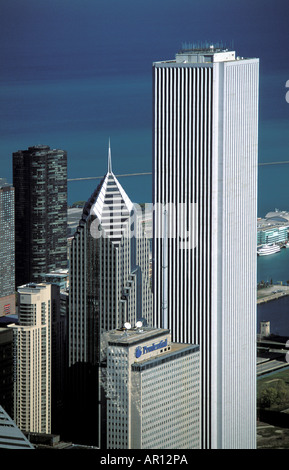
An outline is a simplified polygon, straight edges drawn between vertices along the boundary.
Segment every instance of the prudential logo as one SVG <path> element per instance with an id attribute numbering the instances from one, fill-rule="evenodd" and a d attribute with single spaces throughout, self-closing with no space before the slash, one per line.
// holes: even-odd
<path id="1" fill-rule="evenodd" d="M 164 340 L 162 340 L 158 343 L 154 343 L 148 346 L 144 346 L 142 347 L 140 346 L 136 347 L 135 352 L 135 357 L 137 358 L 141 357 L 142 354 L 146 354 L 160 349 L 163 348 L 167 347 L 167 342 L 168 344 L 167 338 Z"/>
<path id="2" fill-rule="evenodd" d="M 138 358 L 141 357 L 142 353 L 142 348 L 139 346 L 138 346 L 135 351 L 135 355 L 137 359 Z"/>
<path id="3" fill-rule="evenodd" d="M 285 99 L 288 104 L 289 102 L 289 91 L 287 91 L 285 95 Z M 285 86 L 287 88 L 289 88 L 289 80 L 287 80 Z"/>

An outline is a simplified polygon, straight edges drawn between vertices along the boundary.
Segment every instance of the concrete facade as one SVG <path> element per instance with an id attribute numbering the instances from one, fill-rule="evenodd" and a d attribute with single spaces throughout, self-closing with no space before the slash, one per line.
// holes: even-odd
<path id="1" fill-rule="evenodd" d="M 200 390 L 199 347 L 195 345 L 189 345 L 172 343 L 169 331 L 150 328 L 133 328 L 128 331 L 124 330 L 115 330 L 104 335 L 104 341 L 107 345 L 106 389 L 107 399 L 107 439 L 108 449 L 200 449 L 200 416 L 199 412 L 200 402 Z"/>
<path id="2" fill-rule="evenodd" d="M 8 328 L 13 328 L 14 360 L 14 421 L 21 431 L 51 433 L 51 302 L 51 284 L 28 284 L 18 288 L 19 320 L 19 325 L 9 324 Z"/>

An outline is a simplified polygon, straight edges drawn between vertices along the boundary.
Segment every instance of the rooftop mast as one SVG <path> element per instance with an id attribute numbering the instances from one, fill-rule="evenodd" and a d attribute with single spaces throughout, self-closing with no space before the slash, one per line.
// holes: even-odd
<path id="1" fill-rule="evenodd" d="M 109 140 L 108 156 L 108 173 L 112 173 L 112 167 L 111 158 L 111 154 L 110 139 Z"/>

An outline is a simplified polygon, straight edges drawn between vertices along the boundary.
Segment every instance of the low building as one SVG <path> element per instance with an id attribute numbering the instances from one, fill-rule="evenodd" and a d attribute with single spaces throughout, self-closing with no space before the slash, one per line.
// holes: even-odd
<path id="1" fill-rule="evenodd" d="M 114 330 L 104 334 L 103 345 L 103 351 L 106 358 L 103 379 L 103 384 L 107 399 L 106 403 L 107 407 L 107 449 L 187 449 L 200 448 L 200 422 L 199 409 L 200 405 L 199 346 L 195 345 L 172 343 L 169 330 L 144 327 L 138 327 L 130 329 Z"/>
<path id="2" fill-rule="evenodd" d="M 60 289 L 65 291 L 69 286 L 69 270 L 67 269 L 59 269 L 42 275 L 42 282 L 44 282 L 52 284 L 57 284 L 60 288 Z"/>
<path id="3" fill-rule="evenodd" d="M 257 232 L 257 243 L 258 245 L 262 244 L 282 243 L 286 243 L 288 240 L 288 235 L 289 225 L 276 226 L 277 225 L 274 226 L 259 228 Z"/>

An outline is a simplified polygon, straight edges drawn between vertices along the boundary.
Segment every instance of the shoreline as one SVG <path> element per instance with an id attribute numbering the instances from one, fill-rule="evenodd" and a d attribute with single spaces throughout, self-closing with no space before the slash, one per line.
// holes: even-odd
<path id="1" fill-rule="evenodd" d="M 257 291 L 257 305 L 275 300 L 289 295 L 289 286 L 283 285 L 270 285 L 269 287 L 265 287 L 258 290 Z"/>

